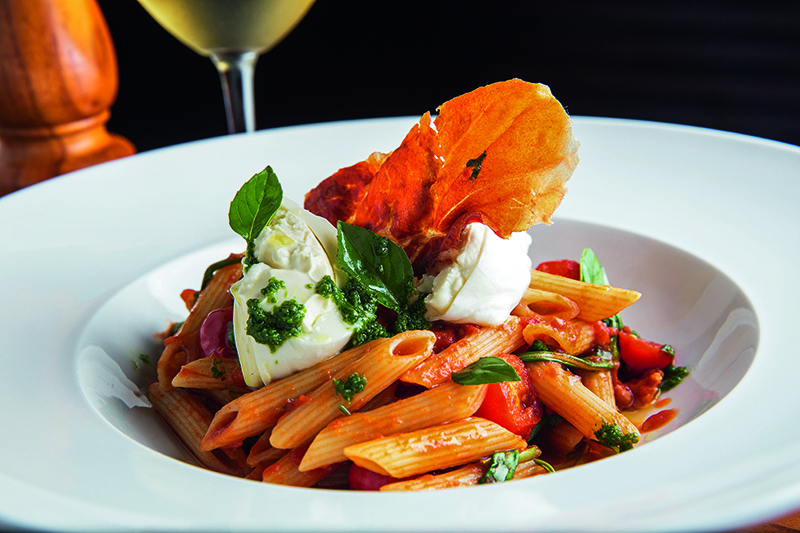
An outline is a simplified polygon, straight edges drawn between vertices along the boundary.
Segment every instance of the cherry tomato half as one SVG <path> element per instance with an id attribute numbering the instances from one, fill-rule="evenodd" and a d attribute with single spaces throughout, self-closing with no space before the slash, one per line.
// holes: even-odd
<path id="1" fill-rule="evenodd" d="M 635 372 L 639 373 L 649 369 L 656 368 L 663 369 L 674 361 L 674 354 L 667 345 L 658 344 L 633 335 L 627 328 L 623 328 L 619 333 L 619 349 L 621 359 Z"/>
<path id="2" fill-rule="evenodd" d="M 488 385 L 485 399 L 474 415 L 494 422 L 525 439 L 529 437 L 532 430 L 541 418 L 541 405 L 537 400 L 530 376 L 521 360 L 516 356 L 509 354 L 497 355 L 514 367 L 522 381 L 495 383 Z"/>
<path id="3" fill-rule="evenodd" d="M 547 261 L 540 264 L 536 267 L 537 271 L 558 275 L 576 280 L 580 280 L 580 264 L 573 260 L 564 259 L 566 260 L 561 260 Z"/>

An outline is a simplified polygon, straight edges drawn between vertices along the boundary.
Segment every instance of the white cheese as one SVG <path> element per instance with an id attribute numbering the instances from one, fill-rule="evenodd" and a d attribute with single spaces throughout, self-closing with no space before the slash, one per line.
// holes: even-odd
<path id="1" fill-rule="evenodd" d="M 333 267 L 336 259 L 336 230 L 327 221 L 300 208 L 285 199 L 271 223 L 256 237 L 254 254 L 259 262 L 251 266 L 240 280 L 230 288 L 234 299 L 234 337 L 245 381 L 251 387 L 258 387 L 308 367 L 340 351 L 350 339 L 351 328 L 343 320 L 336 303 L 315 293 L 315 285 L 326 275 L 332 276 L 336 282 L 342 282 L 340 272 Z M 269 346 L 260 343 L 247 333 L 248 314 L 247 301 L 254 298 L 265 311 L 271 311 L 285 301 L 293 299 L 306 307 L 300 337 L 290 337 L 273 352 Z M 286 286 L 275 293 L 275 302 L 270 302 L 261 291 L 266 287 L 272 278 L 282 281 Z"/>
<path id="2" fill-rule="evenodd" d="M 530 283 L 530 271 L 532 263 L 527 251 L 531 243 L 531 236 L 525 232 L 515 233 L 508 239 L 499 238 L 489 227 L 479 223 L 472 223 L 466 227 L 462 235 L 455 261 L 443 269 L 432 280 L 428 279 L 423 282 L 432 292 L 426 299 L 426 318 L 431 321 L 442 320 L 454 323 L 472 323 L 489 326 L 503 323 L 524 294 Z"/>

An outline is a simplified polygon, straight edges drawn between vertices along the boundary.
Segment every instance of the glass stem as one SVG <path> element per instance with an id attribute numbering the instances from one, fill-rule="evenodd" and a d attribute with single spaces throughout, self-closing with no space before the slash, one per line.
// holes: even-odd
<path id="1" fill-rule="evenodd" d="M 225 102 L 228 130 L 230 134 L 255 131 L 255 108 L 253 91 L 255 66 L 258 59 L 258 52 L 245 52 L 243 53 L 212 53 L 210 57 L 219 73 Z"/>

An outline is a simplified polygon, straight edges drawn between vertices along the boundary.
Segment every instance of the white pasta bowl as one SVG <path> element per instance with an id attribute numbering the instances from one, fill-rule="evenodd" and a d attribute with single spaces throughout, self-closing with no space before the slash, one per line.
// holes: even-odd
<path id="1" fill-rule="evenodd" d="M 533 262 L 576 257 L 590 246 L 602 261 L 613 284 L 642 292 L 642 299 L 624 312 L 623 320 L 645 337 L 675 346 L 679 364 L 689 366 L 692 375 L 667 395 L 678 416 L 631 452 L 550 475 L 507 483 L 428 493 L 387 494 L 278 487 L 221 475 L 196 467 L 139 392 L 155 374 L 138 356 L 156 357 L 160 348 L 153 335 L 186 314 L 179 291 L 197 286 L 207 265 L 242 246 L 227 226 L 227 205 L 242 182 L 269 163 L 277 171 L 287 196 L 301 202 L 305 192 L 336 169 L 397 146 L 414 119 L 403 118 L 313 125 L 216 139 L 151 152 L 68 175 L 0 200 L 0 256 L 6 275 L 0 283 L 0 298 L 8 303 L 0 313 L 2 358 L 9 371 L 0 392 L 8 438 L 0 440 L 0 525 L 66 529 L 352 531 L 528 531 L 722 529 L 760 521 L 800 506 L 800 428 L 786 422 L 800 396 L 792 381 L 800 365 L 793 352 L 790 306 L 799 293 L 797 277 L 765 272 L 763 257 L 784 268 L 797 263 L 798 247 L 780 241 L 774 228 L 797 234 L 799 220 L 782 215 L 799 202 L 800 148 L 758 139 L 682 126 L 577 117 L 574 130 L 581 143 L 581 161 L 553 225 L 533 227 Z M 757 180 L 769 175 L 770 190 Z"/>

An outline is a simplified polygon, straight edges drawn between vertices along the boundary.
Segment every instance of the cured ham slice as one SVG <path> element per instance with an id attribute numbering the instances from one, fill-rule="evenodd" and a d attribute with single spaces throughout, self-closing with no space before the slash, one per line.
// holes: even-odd
<path id="1" fill-rule="evenodd" d="M 442 104 L 435 119 L 426 112 L 391 154 L 373 154 L 366 160 L 338 171 L 306 195 L 305 208 L 335 223 L 340 220 L 363 227 L 392 239 L 406 250 L 417 273 L 427 271 L 456 247 L 465 224 L 480 220 L 503 238 L 538 223 L 547 223 L 566 193 L 565 185 L 578 163 L 578 142 L 573 138 L 570 117 L 546 86 L 513 79 L 480 88 Z"/>

